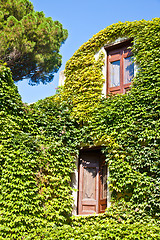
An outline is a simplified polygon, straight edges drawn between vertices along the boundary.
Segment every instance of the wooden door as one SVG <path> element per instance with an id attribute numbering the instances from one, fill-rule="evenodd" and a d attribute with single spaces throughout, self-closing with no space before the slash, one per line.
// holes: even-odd
<path id="1" fill-rule="evenodd" d="M 101 182 L 100 178 L 100 174 L 104 176 L 104 170 L 101 170 L 101 155 L 102 155 L 100 150 L 89 150 L 87 151 L 82 151 L 80 152 L 79 173 L 79 188 L 78 209 L 78 214 L 80 215 L 91 214 L 95 213 L 104 212 L 107 205 L 105 204 L 107 203 L 103 189 L 106 188 L 102 185 L 104 185 L 105 176 Z M 100 196 L 101 192 L 103 193 L 102 197 Z"/>

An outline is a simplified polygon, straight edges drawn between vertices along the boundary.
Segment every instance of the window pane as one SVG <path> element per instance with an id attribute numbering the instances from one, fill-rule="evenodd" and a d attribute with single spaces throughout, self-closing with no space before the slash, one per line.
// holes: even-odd
<path id="1" fill-rule="evenodd" d="M 113 62 L 110 63 L 110 87 L 113 87 L 120 86 L 120 60 Z"/>
<path id="2" fill-rule="evenodd" d="M 134 76 L 134 64 L 132 60 L 132 59 L 131 55 L 130 57 L 124 58 L 124 81 L 125 85 L 126 83 L 130 83 Z"/>

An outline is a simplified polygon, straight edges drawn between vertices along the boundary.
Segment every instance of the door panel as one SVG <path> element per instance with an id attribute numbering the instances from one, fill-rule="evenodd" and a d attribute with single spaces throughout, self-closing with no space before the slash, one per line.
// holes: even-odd
<path id="1" fill-rule="evenodd" d="M 98 191 L 99 185 L 98 187 L 99 169 L 99 165 L 98 161 L 99 157 L 99 151 L 84 151 L 80 153 L 80 157 L 79 176 L 79 199 L 78 210 L 78 214 L 82 215 L 83 214 L 89 214 L 98 213 Z"/>
<path id="2" fill-rule="evenodd" d="M 107 206 L 107 165 L 104 164 L 106 163 L 101 163 L 100 170 L 100 175 L 99 179 L 100 177 L 99 184 L 100 193 L 99 196 L 99 213 L 103 213 L 105 210 Z"/>
<path id="3" fill-rule="evenodd" d="M 106 199 L 107 197 L 107 167 L 105 164 L 103 167 L 102 165 L 101 172 L 100 183 L 102 187 L 100 188 L 102 189 L 101 193 L 101 197 L 102 199 Z"/>
<path id="4" fill-rule="evenodd" d="M 91 167 L 89 168 L 90 167 L 85 167 L 83 170 L 83 177 L 85 185 L 84 183 L 83 186 L 83 199 L 89 199 L 87 200 L 91 199 L 89 200 L 93 199 L 96 200 L 96 174 L 97 176 L 96 168 Z"/>

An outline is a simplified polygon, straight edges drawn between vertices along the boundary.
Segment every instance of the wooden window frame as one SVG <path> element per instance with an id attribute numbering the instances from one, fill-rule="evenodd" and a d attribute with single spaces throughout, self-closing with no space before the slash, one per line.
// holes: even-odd
<path id="1" fill-rule="evenodd" d="M 111 44 L 104 47 L 107 53 L 107 63 L 106 80 L 107 78 L 106 87 L 107 88 L 106 91 L 107 95 L 110 94 L 125 94 L 130 88 L 131 83 L 125 83 L 124 74 L 124 59 L 133 55 L 130 48 L 128 47 L 132 47 L 133 43 L 133 39 L 132 38 L 120 42 L 118 43 Z M 120 85 L 115 87 L 111 87 L 109 86 L 110 78 L 110 63 L 115 61 L 120 61 Z"/>

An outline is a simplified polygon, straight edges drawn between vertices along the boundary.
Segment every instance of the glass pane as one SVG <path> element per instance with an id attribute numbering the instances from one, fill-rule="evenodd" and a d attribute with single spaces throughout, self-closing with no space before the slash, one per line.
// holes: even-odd
<path id="1" fill-rule="evenodd" d="M 125 85 L 126 83 L 130 83 L 134 76 L 134 64 L 132 60 L 132 59 L 131 55 L 130 57 L 124 58 L 124 81 Z"/>
<path id="2" fill-rule="evenodd" d="M 113 87 L 120 86 L 120 60 L 113 62 L 110 63 L 110 87 Z"/>
<path id="3" fill-rule="evenodd" d="M 95 195 L 96 185 L 96 168 L 84 168 L 84 172 L 83 185 L 83 199 L 96 199 L 96 193 Z"/>
<path id="4" fill-rule="evenodd" d="M 106 165 L 102 167 L 102 199 L 106 199 L 107 197 L 107 166 Z"/>

